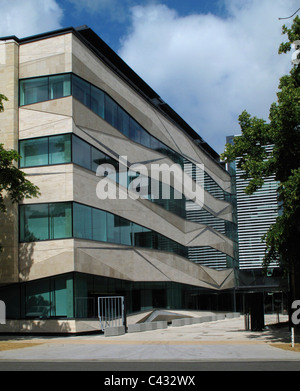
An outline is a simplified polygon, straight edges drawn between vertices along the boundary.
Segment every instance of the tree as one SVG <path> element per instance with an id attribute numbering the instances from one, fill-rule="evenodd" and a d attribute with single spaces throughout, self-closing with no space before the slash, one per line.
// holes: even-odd
<path id="1" fill-rule="evenodd" d="M 226 144 L 225 151 L 220 157 L 227 163 L 237 161 L 237 167 L 244 171 L 244 177 L 249 180 L 249 184 L 244 191 L 250 195 L 262 186 L 266 177 L 273 175 L 278 183 L 278 199 L 280 207 L 279 215 L 264 237 L 266 245 L 266 251 L 263 264 L 266 269 L 272 260 L 278 261 L 283 270 L 291 277 L 291 293 L 293 299 L 300 298 L 300 158 L 300 75 L 299 60 L 293 65 L 289 74 L 284 76 L 280 79 L 276 102 L 271 105 L 269 115 L 270 123 L 252 116 L 245 111 L 239 116 L 239 122 L 241 129 L 241 135 L 234 138 L 233 144 Z M 288 35 L 288 42 L 280 44 L 279 54 L 289 52 L 294 42 L 300 40 L 300 18 L 296 16 L 290 29 L 284 25 L 281 32 Z M 272 146 L 272 153 L 267 153 L 266 146 Z"/>
<path id="2" fill-rule="evenodd" d="M 38 187 L 33 184 L 26 178 L 26 174 L 22 171 L 17 168 L 16 164 L 21 157 L 16 150 L 6 150 L 3 144 L 0 144 L 0 212 L 6 212 L 5 197 L 8 196 L 12 203 L 20 202 L 25 198 L 29 198 L 36 197 L 40 195 Z M 3 102 L 8 100 L 6 96 L 0 94 L 0 112 L 4 112 L 4 107 Z"/>
<path id="3" fill-rule="evenodd" d="M 5 95 L 1 94 L 0 95 L 0 112 L 3 112 L 4 110 L 4 108 L 3 101 L 7 101 L 8 99 Z"/>

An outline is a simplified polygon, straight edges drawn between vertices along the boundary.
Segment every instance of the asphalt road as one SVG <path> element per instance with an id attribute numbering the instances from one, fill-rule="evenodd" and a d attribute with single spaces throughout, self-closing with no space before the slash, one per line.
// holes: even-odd
<path id="1" fill-rule="evenodd" d="M 129 377 L 128 373 L 137 372 L 142 372 L 141 379 L 148 379 L 154 373 L 162 375 L 181 374 L 214 371 L 270 371 L 280 372 L 285 371 L 300 371 L 300 361 L 293 360 L 289 361 L 269 360 L 271 361 L 248 360 L 230 361 L 226 360 L 222 361 L 178 361 L 168 362 L 162 361 L 138 362 L 132 361 L 124 362 L 92 361 L 78 362 L 74 361 L 64 362 L 59 361 L 43 362 L 26 361 L 0 362 L 0 371 L 58 371 L 91 371 L 106 372 L 100 377 L 104 378 L 113 372 L 117 372 L 118 376 Z"/>

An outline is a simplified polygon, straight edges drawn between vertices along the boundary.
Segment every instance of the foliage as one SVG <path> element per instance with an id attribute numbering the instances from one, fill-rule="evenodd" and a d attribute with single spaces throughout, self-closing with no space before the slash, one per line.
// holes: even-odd
<path id="1" fill-rule="evenodd" d="M 277 100 L 270 107 L 269 122 L 251 116 L 245 110 L 239 117 L 239 122 L 241 129 L 241 136 L 235 137 L 232 144 L 226 144 L 225 151 L 220 157 L 227 163 L 237 161 L 237 166 L 244 171 L 244 178 L 249 179 L 249 184 L 244 191 L 250 195 L 262 186 L 266 177 L 273 175 L 278 183 L 278 197 L 280 208 L 279 216 L 264 237 L 266 244 L 266 252 L 264 260 L 265 268 L 273 261 L 279 260 L 280 264 L 285 271 L 293 271 L 295 267 L 300 268 L 300 260 L 299 256 L 300 250 L 300 185 L 300 73 L 299 64 L 294 64 L 289 74 L 284 76 L 280 79 Z M 287 34 L 289 41 L 280 45 L 278 54 L 290 52 L 292 43 L 300 39 L 300 20 L 297 15 L 290 29 L 284 25 L 282 29 L 283 34 Z M 272 146 L 272 152 L 268 154 L 265 146 Z"/>
<path id="2" fill-rule="evenodd" d="M 5 95 L 1 94 L 0 95 L 0 112 L 3 112 L 4 110 L 4 108 L 3 101 L 7 101 L 8 99 Z"/>
<path id="3" fill-rule="evenodd" d="M 26 180 L 26 175 L 23 171 L 19 170 L 16 164 L 20 160 L 20 155 L 14 150 L 6 150 L 3 144 L 0 144 L 0 212 L 6 212 L 5 200 L 5 196 L 8 195 L 12 203 L 19 202 L 25 198 L 31 198 L 40 195 L 38 187 L 34 185 L 27 179 Z M 3 105 L 3 101 L 7 101 L 7 98 L 3 95 L 0 94 L 0 111 L 4 111 Z"/>
<path id="4" fill-rule="evenodd" d="M 266 266 L 280 254 L 281 264 L 284 270 L 294 270 L 299 260 L 300 219 L 300 168 L 291 171 L 292 173 L 288 180 L 280 184 L 278 188 L 279 199 L 283 206 L 283 212 L 279 214 L 274 225 L 272 225 L 267 233 L 264 237 L 268 251 L 265 257 L 264 262 Z"/>

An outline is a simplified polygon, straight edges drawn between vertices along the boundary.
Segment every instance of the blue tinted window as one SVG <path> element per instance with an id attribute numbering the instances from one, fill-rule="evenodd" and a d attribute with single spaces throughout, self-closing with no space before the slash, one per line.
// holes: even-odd
<path id="1" fill-rule="evenodd" d="M 141 137 L 142 129 L 141 127 L 134 119 L 130 118 L 129 126 L 130 124 L 129 133 L 129 138 L 134 141 L 138 143 L 142 142 L 141 141 Z"/>
<path id="2" fill-rule="evenodd" d="M 133 223 L 132 225 L 132 229 L 134 238 L 134 246 L 140 247 L 153 248 L 152 235 L 152 231 L 149 229 L 141 226 L 137 224 Z"/>
<path id="3" fill-rule="evenodd" d="M 71 203 L 59 203 L 55 204 L 49 204 L 49 227 L 50 233 L 49 238 L 54 239 L 67 238 L 72 237 L 72 210 Z"/>
<path id="4" fill-rule="evenodd" d="M 49 99 L 48 82 L 48 77 L 41 77 L 39 78 L 29 79 L 20 81 L 20 105 L 26 105 L 31 104 L 42 101 L 45 101 Z"/>
<path id="5" fill-rule="evenodd" d="M 73 205 L 73 233 L 74 237 L 78 238 L 93 239 L 92 234 L 92 208 L 87 206 L 75 203 Z"/>
<path id="6" fill-rule="evenodd" d="M 38 204 L 34 205 L 20 205 L 20 240 L 28 242 L 34 241 L 45 240 L 49 239 L 49 215 L 48 204 Z"/>
<path id="7" fill-rule="evenodd" d="M 44 165 L 48 165 L 48 137 L 43 137 L 45 138 L 24 140 L 20 141 L 20 153 L 21 157 L 20 163 L 20 167 L 39 166 Z"/>
<path id="8" fill-rule="evenodd" d="M 128 137 L 129 137 L 129 120 L 130 118 L 128 114 L 119 106 L 118 109 L 118 130 L 123 134 Z"/>
<path id="9" fill-rule="evenodd" d="M 67 163 L 71 162 L 71 136 L 72 135 L 69 134 L 65 135 L 61 135 L 57 136 L 49 137 L 49 164 L 58 164 Z"/>
<path id="10" fill-rule="evenodd" d="M 53 164 L 58 164 L 67 163 L 71 162 L 71 134 L 66 134 L 68 135 L 63 135 L 23 140 L 20 141 L 20 152 L 21 158 L 20 163 L 20 167 L 40 166 L 44 165 Z"/>
<path id="11" fill-rule="evenodd" d="M 92 226 L 93 232 L 93 240 L 106 242 L 107 240 L 107 235 L 106 212 L 101 210 L 95 209 L 93 207 L 92 211 L 92 215 L 93 227 Z"/>
<path id="12" fill-rule="evenodd" d="M 88 169 L 91 169 L 92 167 L 91 146 L 79 138 L 73 135 L 72 140 L 72 158 L 73 162 L 79 165 Z"/>
<path id="13" fill-rule="evenodd" d="M 20 81 L 20 105 L 26 105 L 35 103 L 59 98 L 71 95 L 71 74 L 64 74 L 62 75 L 57 75 L 46 77 L 42 77 L 23 80 Z"/>
<path id="14" fill-rule="evenodd" d="M 107 122 L 116 128 L 118 128 L 118 106 L 114 100 L 112 99 L 107 95 L 105 95 L 105 117 L 104 117 Z"/>
<path id="15" fill-rule="evenodd" d="M 66 238 L 72 237 L 106 242 L 106 241 L 119 244 L 149 248 L 172 252 L 185 256 L 187 249 L 183 246 L 160 234 L 147 228 L 134 223 L 117 215 L 81 204 L 68 202 L 62 203 L 39 204 L 29 205 L 20 205 L 20 241 L 25 242 Z"/>
<path id="16" fill-rule="evenodd" d="M 104 92 L 93 86 L 91 86 L 91 110 L 101 117 L 104 118 Z"/>
<path id="17" fill-rule="evenodd" d="M 74 75 L 73 74 L 72 81 L 72 95 L 78 100 L 85 105 L 90 108 L 91 106 L 91 85 L 87 82 L 80 78 Z"/>
<path id="18" fill-rule="evenodd" d="M 119 217 L 114 215 L 110 213 L 107 213 L 107 240 L 108 242 L 117 243 L 121 243 L 120 240 L 120 226 L 118 223 L 118 219 Z"/>
<path id="19" fill-rule="evenodd" d="M 99 150 L 93 147 L 92 148 L 92 171 L 96 172 L 99 165 L 101 165 L 107 163 L 108 159 L 106 154 L 105 154 Z"/>
<path id="20" fill-rule="evenodd" d="M 56 204 L 45 204 L 23 205 L 20 206 L 20 241 L 28 242 L 33 241 L 47 240 L 51 239 L 70 238 L 72 235 L 72 212 L 71 203 L 58 203 Z"/>
<path id="21" fill-rule="evenodd" d="M 140 143 L 146 147 L 149 148 L 151 147 L 151 137 L 149 133 L 143 129 L 141 129 L 140 139 Z"/>
<path id="22" fill-rule="evenodd" d="M 115 216 L 115 225 L 119 227 L 120 235 L 120 243 L 126 245 L 132 245 L 132 229 L 131 225 L 132 225 L 130 221 L 119 216 Z"/>
<path id="23" fill-rule="evenodd" d="M 49 99 L 55 99 L 71 95 L 71 77 L 70 73 L 65 75 L 60 75 L 50 76 L 49 79 Z"/>

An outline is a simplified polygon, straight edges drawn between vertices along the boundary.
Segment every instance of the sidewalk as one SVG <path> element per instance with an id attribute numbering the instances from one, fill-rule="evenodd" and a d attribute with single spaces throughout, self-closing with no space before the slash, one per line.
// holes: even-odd
<path id="1" fill-rule="evenodd" d="M 28 361 L 32 360 L 45 361 L 90 361 L 94 360 L 103 361 L 153 361 L 157 360 L 168 361 L 242 360 L 298 360 L 300 369 L 300 352 L 285 350 L 274 346 L 290 344 L 291 338 L 288 328 L 268 327 L 262 332 L 245 331 L 244 324 L 244 316 L 241 317 L 179 327 L 169 327 L 165 329 L 161 329 L 136 333 L 127 333 L 123 335 L 106 338 L 103 334 L 99 335 L 56 337 L 43 337 L 21 336 L 13 338 L 9 336 L 0 336 L 0 347 L 3 342 L 14 344 L 34 344 L 34 346 L 0 351 L 0 362 L 15 360 Z M 276 323 L 276 317 L 266 316 L 266 324 Z M 281 315 L 281 322 L 286 321 Z"/>

